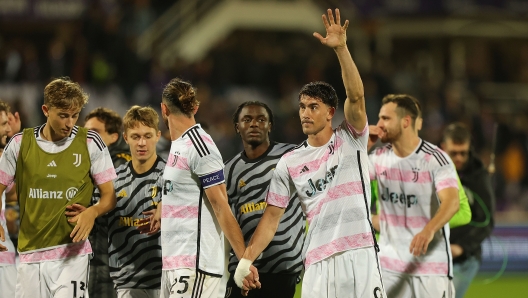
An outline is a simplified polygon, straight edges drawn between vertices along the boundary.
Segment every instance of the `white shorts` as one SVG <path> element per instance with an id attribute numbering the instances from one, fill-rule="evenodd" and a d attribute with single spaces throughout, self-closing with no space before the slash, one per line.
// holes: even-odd
<path id="1" fill-rule="evenodd" d="M 161 293 L 160 298 L 218 298 L 221 285 L 221 278 L 203 274 L 204 273 L 197 272 L 193 269 L 183 268 L 182 269 L 164 270 L 162 272 L 161 285 Z"/>
<path id="2" fill-rule="evenodd" d="M 395 298 L 423 298 L 427 297 L 450 298 L 455 298 L 455 291 L 453 283 L 447 276 L 436 276 L 432 275 L 428 276 L 417 276 L 397 273 L 392 271 L 382 270 L 384 284 L 387 291 L 388 297 Z"/>
<path id="3" fill-rule="evenodd" d="M 302 298 L 346 297 L 349 298 L 371 297 L 378 298 L 386 297 L 381 277 L 378 259 L 374 247 L 368 247 L 351 250 L 333 255 L 309 266 L 304 275 L 303 280 L 303 284 Z"/>
<path id="4" fill-rule="evenodd" d="M 51 261 L 47 261 L 36 263 L 19 263 L 18 270 L 15 298 L 89 298 L 87 289 L 88 281 L 89 255 L 83 255 L 81 256 L 76 256 L 61 260 Z"/>
<path id="5" fill-rule="evenodd" d="M 117 298 L 159 298 L 160 296 L 160 290 L 158 289 L 117 289 Z"/>
<path id="6" fill-rule="evenodd" d="M 4 265 L 0 267 L 0 297 L 15 297 L 16 280 L 17 274 L 17 269 L 15 265 Z"/>

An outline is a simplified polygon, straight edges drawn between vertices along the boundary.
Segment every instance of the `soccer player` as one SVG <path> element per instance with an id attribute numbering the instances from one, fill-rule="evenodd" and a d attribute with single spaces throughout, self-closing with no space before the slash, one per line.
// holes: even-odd
<path id="1" fill-rule="evenodd" d="M 327 33 L 324 38 L 318 33 L 313 34 L 320 42 L 334 50 L 340 63 L 347 97 L 344 103 L 345 120 L 334 130 L 331 122 L 338 105 L 337 95 L 333 87 L 323 82 L 313 82 L 304 86 L 299 93 L 299 114 L 303 131 L 308 139 L 283 156 L 277 163 L 266 199 L 267 207 L 235 273 L 235 280 L 239 286 L 250 265 L 269 244 L 290 201 L 292 192 L 297 192 L 309 224 L 303 254 L 305 269 L 302 297 L 385 297 L 378 265 L 375 239 L 370 219 L 370 195 L 367 148 L 368 130 L 362 81 L 346 45 L 346 30 L 349 23 L 347 19 L 342 27 L 339 10 L 335 9 L 335 19 L 331 9 L 322 17 Z"/>
<path id="2" fill-rule="evenodd" d="M 107 148 L 97 133 L 75 125 L 80 113 L 88 98 L 79 85 L 66 78 L 52 80 L 44 89 L 44 103 L 42 110 L 47 119 L 46 123 L 38 127 L 26 129 L 22 132 L 13 136 L 0 159 L 0 193 L 4 191 L 7 185 L 15 181 L 20 205 L 20 226 L 18 248 L 20 259 L 17 278 L 16 298 L 29 297 L 47 298 L 78 297 L 84 296 L 87 288 L 89 257 L 92 251 L 89 241 L 86 241 L 96 218 L 105 214 L 115 207 L 115 195 L 112 181 L 116 176 Z M 90 204 L 94 183 L 101 193 L 101 199 L 99 203 L 88 208 L 85 212 L 69 219 L 65 215 L 67 205 L 76 203 L 86 207 Z M 2 228 L 0 237 L 4 237 Z"/>
<path id="3" fill-rule="evenodd" d="M 114 284 L 110 276 L 109 268 L 108 245 L 108 224 L 105 217 L 100 217 L 96 219 L 94 228 L 89 238 L 91 244 L 94 252 L 93 258 L 90 260 L 89 283 L 88 289 L 92 297 L 102 297 L 109 298 L 116 297 L 116 293 L 114 289 Z M 85 119 L 85 127 L 98 133 L 108 149 L 115 169 L 131 159 L 130 150 L 123 138 L 122 133 L 123 120 L 117 112 L 107 108 L 99 107 L 89 112 Z M 99 199 L 94 195 L 95 202 Z"/>
<path id="4" fill-rule="evenodd" d="M 118 298 L 158 298 L 160 294 L 161 265 L 161 252 L 159 228 L 151 230 L 150 217 L 154 216 L 161 199 L 162 181 L 162 175 L 166 162 L 156 154 L 156 145 L 161 135 L 159 128 L 159 116 L 155 110 L 149 107 L 132 106 L 126 113 L 123 120 L 124 130 L 123 138 L 130 148 L 132 160 L 116 168 L 117 175 L 114 184 L 117 201 L 116 207 L 103 217 L 108 224 L 108 248 L 110 275 Z M 74 206 L 77 211 L 84 211 L 82 206 Z M 100 198 L 97 190 L 94 195 L 95 199 Z M 72 216 L 73 212 L 66 215 Z"/>
<path id="5" fill-rule="evenodd" d="M 6 201 L 6 195 L 5 192 L 1 194 L 0 225 L 0 296 L 5 297 L 15 297 L 16 277 L 16 266 L 15 261 L 16 255 L 14 246 L 9 236 L 7 228 L 5 215 Z M 8 122 L 8 117 L 10 110 L 9 105 L 0 100 L 0 155 L 1 155 L 6 144 L 6 139 L 12 128 Z"/>
<path id="6" fill-rule="evenodd" d="M 161 232 L 162 256 L 163 268 L 161 286 L 161 297 L 217 297 L 220 292 L 220 283 L 224 268 L 224 255 L 223 232 L 240 259 L 245 248 L 242 232 L 229 207 L 225 184 L 222 157 L 211 137 L 196 122 L 194 116 L 199 106 L 194 87 L 189 83 L 177 78 L 170 81 L 163 90 L 161 106 L 162 118 L 169 129 L 172 142 L 167 164 L 163 175 L 164 183 L 162 199 Z M 245 291 L 259 286 L 257 273 L 254 268 L 248 279 Z"/>
<path id="7" fill-rule="evenodd" d="M 295 145 L 272 142 L 269 135 L 273 127 L 273 114 L 271 110 L 266 104 L 255 101 L 249 101 L 239 105 L 232 117 L 236 132 L 240 135 L 243 144 L 244 150 L 225 164 L 225 171 L 227 178 L 227 191 L 231 208 L 242 230 L 246 243 L 249 241 L 266 207 L 265 199 L 270 181 L 277 163 L 282 156 Z M 305 220 L 297 194 L 293 193 L 273 239 L 254 264 L 259 272 L 259 280 L 264 286 L 259 290 L 249 292 L 249 297 L 261 297 L 290 298 L 294 296 L 298 277 L 303 267 L 301 255 L 304 238 Z M 230 278 L 226 288 L 227 297 L 242 297 L 234 281 L 233 277 L 238 261 L 235 255 L 231 255 L 229 265 Z"/>
<path id="8" fill-rule="evenodd" d="M 463 123 L 452 123 L 444 131 L 443 140 L 441 144 L 442 149 L 451 157 L 466 193 L 468 194 L 472 216 L 471 223 L 463 226 L 451 229 L 450 241 L 453 258 L 453 280 L 457 298 L 463 298 L 466 292 L 479 269 L 480 265 L 482 252 L 481 245 L 484 240 L 491 235 L 494 225 L 493 215 L 495 204 L 495 198 L 492 187 L 489 174 L 482 162 L 475 154 L 471 148 L 471 133 Z"/>
<path id="9" fill-rule="evenodd" d="M 373 151 L 370 155 L 370 172 L 372 181 L 377 180 L 379 199 L 379 214 L 372 217 L 375 224 L 380 226 L 380 258 L 383 274 L 383 281 L 389 297 L 413 297 L 417 298 L 428 297 L 455 297 L 452 281 L 452 260 L 449 248 L 449 221 L 459 208 L 458 180 L 455 168 L 448 155 L 435 146 L 419 138 L 416 127 L 416 122 L 420 109 L 418 101 L 409 95 L 388 95 L 382 101 L 377 132 L 371 136 L 374 140 L 378 136 L 383 143 L 391 143 Z"/>

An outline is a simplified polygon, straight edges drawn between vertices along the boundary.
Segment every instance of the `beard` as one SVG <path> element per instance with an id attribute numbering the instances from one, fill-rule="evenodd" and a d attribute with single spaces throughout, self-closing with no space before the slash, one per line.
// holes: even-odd
<path id="1" fill-rule="evenodd" d="M 402 134 L 402 129 L 400 128 L 395 129 L 390 131 L 384 131 L 383 135 L 380 140 L 381 140 L 382 143 L 392 143 L 397 140 L 399 139 Z"/>

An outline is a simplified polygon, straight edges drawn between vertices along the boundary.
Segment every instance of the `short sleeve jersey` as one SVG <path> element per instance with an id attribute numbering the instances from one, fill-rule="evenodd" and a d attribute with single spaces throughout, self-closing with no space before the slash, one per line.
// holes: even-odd
<path id="1" fill-rule="evenodd" d="M 416 150 L 408 156 L 403 158 L 396 156 L 391 144 L 378 148 L 369 155 L 371 179 L 378 181 L 379 203 L 380 237 L 379 241 L 381 266 L 385 270 L 414 275 L 435 275 L 452 276 L 452 261 L 449 243 L 449 225 L 447 224 L 437 232 L 429 245 L 426 255 L 415 258 L 409 251 L 410 244 L 415 235 L 420 232 L 436 213 L 440 205 L 437 193 L 443 189 L 452 187 L 458 189 L 456 170 L 448 155 L 437 147 L 425 141 L 421 140 Z"/>
<path id="2" fill-rule="evenodd" d="M 319 147 L 312 147 L 306 141 L 291 151 L 285 154 L 278 163 L 271 181 L 267 199 L 268 204 L 284 208 L 288 206 L 292 190 L 297 193 L 307 217 L 309 224 L 308 233 L 306 237 L 303 251 L 305 267 L 341 252 L 353 249 L 374 246 L 374 240 L 370 219 L 370 182 L 368 172 L 367 142 L 368 138 L 368 125 L 361 131 L 357 131 L 345 120 L 337 127 L 328 143 Z"/>
<path id="3" fill-rule="evenodd" d="M 163 183 L 162 175 L 166 162 L 159 156 L 151 168 L 144 173 L 138 174 L 134 169 L 131 161 L 120 166 L 116 169 L 117 177 L 114 181 L 114 186 L 117 198 L 117 206 L 104 217 L 108 223 L 108 251 L 110 274 L 117 289 L 160 289 L 161 255 L 160 232 L 152 235 L 140 234 L 137 229 L 140 220 L 146 217 L 142 212 L 155 210 L 160 201 Z"/>
<path id="4" fill-rule="evenodd" d="M 112 163 L 110 155 L 107 148 L 99 135 L 93 131 L 88 131 L 87 138 L 87 146 L 91 161 L 90 174 L 96 186 L 113 180 L 116 176 L 115 170 Z M 44 250 L 24 254 L 20 256 L 20 261 L 24 263 L 33 262 L 49 261 L 67 258 L 73 256 L 88 254 L 92 252 L 89 241 L 69 244 Z M 3 154 L 0 159 L 0 183 L 4 185 L 10 185 L 15 179 L 16 168 L 22 140 L 22 133 L 18 133 L 11 138 L 5 149 Z M 34 128 L 34 134 L 38 145 L 43 150 L 50 153 L 58 153 L 66 149 L 74 140 L 78 130 L 78 126 L 74 126 L 70 136 L 56 142 L 46 140 L 41 137 L 41 132 L 45 124 Z"/>
<path id="5" fill-rule="evenodd" d="M 220 277 L 224 271 L 224 253 L 223 234 L 217 221 L 211 205 L 205 196 L 204 190 L 210 187 L 224 183 L 224 166 L 221 155 L 211 137 L 202 129 L 200 125 L 196 124 L 183 133 L 182 136 L 172 142 L 170 151 L 163 176 L 164 180 L 162 212 L 161 237 L 163 270 L 186 268 L 194 269 L 208 275 Z"/>
<path id="6" fill-rule="evenodd" d="M 266 207 L 265 197 L 277 163 L 281 157 L 295 146 L 290 144 L 272 143 L 266 152 L 257 158 L 249 160 L 243 151 L 226 163 L 225 171 L 227 182 L 227 191 L 231 208 L 241 228 L 246 244 L 249 242 L 263 214 Z M 305 221 L 300 202 L 293 191 L 292 197 L 281 219 L 276 232 L 271 242 L 258 258 L 253 263 L 260 273 L 293 274 L 302 271 L 302 251 L 305 227 Z M 232 251 L 229 262 L 229 271 L 234 272 L 238 263 L 236 256 Z"/>
<path id="7" fill-rule="evenodd" d="M 5 211 L 6 206 L 5 202 L 6 196 L 5 198 L 5 191 L 1 196 L 1 201 L 0 222 L 0 226 L 3 228 L 6 242 L 0 240 L 0 244 L 6 247 L 8 251 L 0 251 L 0 267 L 8 265 L 15 265 L 16 256 L 15 249 L 14 245 L 9 236 L 6 223 Z"/>

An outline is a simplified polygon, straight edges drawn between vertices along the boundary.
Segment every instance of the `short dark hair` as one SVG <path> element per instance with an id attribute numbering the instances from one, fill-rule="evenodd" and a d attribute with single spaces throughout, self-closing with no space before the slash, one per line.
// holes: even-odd
<path id="1" fill-rule="evenodd" d="M 240 114 L 243 108 L 249 106 L 258 106 L 263 107 L 266 111 L 268 115 L 268 119 L 271 124 L 273 129 L 274 117 L 273 113 L 272 111 L 267 104 L 257 101 L 246 101 L 238 106 L 234 113 L 232 118 L 235 129 L 236 131 L 236 124 L 238 123 Z"/>
<path id="2" fill-rule="evenodd" d="M 174 78 L 166 85 L 163 91 L 162 96 L 162 100 L 168 107 L 170 112 L 174 113 L 178 112 L 190 117 L 197 106 L 199 106 L 199 102 L 196 97 L 196 90 L 190 83 L 179 78 Z"/>
<path id="3" fill-rule="evenodd" d="M 422 117 L 421 106 L 419 102 L 415 97 L 405 94 L 387 94 L 382 100 L 382 106 L 389 103 L 393 103 L 397 105 L 397 111 L 398 115 L 402 118 L 407 115 L 411 117 L 412 121 L 412 126 L 414 127 L 417 118 Z"/>
<path id="4" fill-rule="evenodd" d="M 334 88 L 329 84 L 325 82 L 317 81 L 313 82 L 307 84 L 302 87 L 299 93 L 298 99 L 300 100 L 303 95 L 311 97 L 320 99 L 323 103 L 333 108 L 338 108 L 338 97 L 336 92 Z"/>
<path id="5" fill-rule="evenodd" d="M 449 124 L 445 129 L 443 133 L 443 141 L 451 140 L 453 143 L 458 144 L 463 144 L 471 141 L 471 133 L 467 126 L 464 124 L 460 122 L 454 122 L 456 123 Z"/>
<path id="6" fill-rule="evenodd" d="M 104 123 L 106 132 L 110 134 L 117 133 L 121 135 L 123 122 L 122 119 L 118 113 L 110 109 L 102 107 L 100 107 L 91 111 L 85 118 L 85 122 L 92 118 L 96 118 L 100 121 Z"/>

